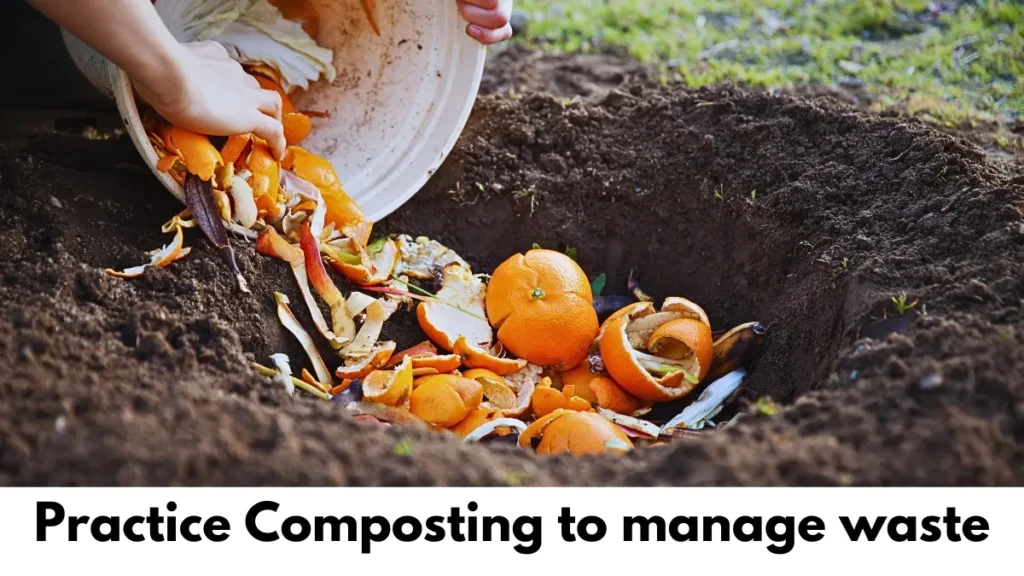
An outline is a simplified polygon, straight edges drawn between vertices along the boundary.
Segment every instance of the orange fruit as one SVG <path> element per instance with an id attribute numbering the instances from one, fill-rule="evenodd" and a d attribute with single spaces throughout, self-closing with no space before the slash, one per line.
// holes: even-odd
<path id="1" fill-rule="evenodd" d="M 486 301 L 487 318 L 497 330 L 498 338 L 507 350 L 518 357 L 540 366 L 551 366 L 561 370 L 573 368 L 585 358 L 598 332 L 598 319 L 592 305 L 593 297 L 587 276 L 572 259 L 561 253 L 548 250 L 536 249 L 509 258 L 495 270 L 488 285 Z"/>
<path id="2" fill-rule="evenodd" d="M 451 429 L 452 432 L 463 438 L 467 436 L 482 425 L 488 422 L 499 419 L 504 417 L 501 411 L 493 408 L 478 408 L 472 412 L 458 424 Z M 507 428 L 499 428 L 494 432 L 500 436 L 507 436 L 511 431 Z"/>
<path id="3" fill-rule="evenodd" d="M 643 401 L 629 394 L 610 378 L 604 377 L 594 377 L 587 387 L 595 397 L 597 405 L 603 408 L 621 414 L 632 414 L 643 407 Z"/>
<path id="4" fill-rule="evenodd" d="M 499 375 L 510 375 L 526 367 L 528 361 L 520 359 L 503 358 L 469 342 L 465 337 L 461 336 L 457 339 L 453 348 L 453 352 L 461 356 L 465 366 L 469 368 L 479 368 L 489 370 Z"/>
<path id="5" fill-rule="evenodd" d="M 690 393 L 709 368 L 713 348 L 710 327 L 701 321 L 693 318 L 682 318 L 654 327 L 646 341 L 638 342 L 637 335 L 643 335 L 646 331 L 631 331 L 629 326 L 638 320 L 623 315 L 607 326 L 600 342 L 600 352 L 605 368 L 616 383 L 626 391 L 639 399 L 653 401 L 668 401 L 681 398 Z M 652 342 L 675 356 L 670 358 L 655 356 L 642 351 Z M 652 337 L 656 332 L 659 338 Z"/>
<path id="6" fill-rule="evenodd" d="M 537 420 L 521 433 L 519 441 L 521 447 L 535 446 L 536 453 L 542 455 L 553 455 L 567 452 L 576 455 L 595 454 L 609 452 L 621 452 L 630 450 L 634 447 L 627 435 L 614 424 L 596 412 L 576 412 L 564 410 L 557 410 Z"/>
<path id="7" fill-rule="evenodd" d="M 465 337 L 468 343 L 480 346 L 490 346 L 493 338 L 493 333 L 489 324 L 484 318 L 484 300 L 486 288 L 481 280 L 460 264 L 450 264 L 444 269 L 442 286 L 437 295 L 437 301 L 421 302 L 417 308 L 417 318 L 422 331 L 439 347 L 451 352 L 459 338 Z"/>
<path id="8" fill-rule="evenodd" d="M 449 428 L 458 424 L 473 410 L 479 407 L 483 398 L 483 388 L 477 381 L 450 374 L 440 374 L 416 379 L 410 402 L 410 411 L 423 420 L 433 425 L 445 428 Z"/>

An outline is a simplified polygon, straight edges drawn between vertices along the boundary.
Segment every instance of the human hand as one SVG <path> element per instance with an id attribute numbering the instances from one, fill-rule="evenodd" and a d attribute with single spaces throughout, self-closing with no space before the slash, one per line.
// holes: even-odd
<path id="1" fill-rule="evenodd" d="M 176 51 L 169 69 L 152 70 L 134 77 L 133 82 L 139 95 L 170 123 L 205 135 L 224 136 L 252 133 L 268 142 L 277 160 L 283 159 L 286 145 L 281 119 L 283 102 L 277 92 L 262 89 L 256 79 L 246 73 L 240 64 L 230 58 L 224 47 L 214 41 L 180 44 L 181 49 Z"/>
<path id="2" fill-rule="evenodd" d="M 512 37 L 512 30 L 510 22 L 513 0 L 456 0 L 460 12 L 465 20 L 469 23 L 466 30 L 467 34 L 482 44 L 489 45 L 502 42 Z"/>

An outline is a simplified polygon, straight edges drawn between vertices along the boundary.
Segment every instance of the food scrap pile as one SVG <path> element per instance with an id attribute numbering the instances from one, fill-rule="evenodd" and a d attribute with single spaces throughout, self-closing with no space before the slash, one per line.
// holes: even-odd
<path id="1" fill-rule="evenodd" d="M 741 387 L 747 362 L 761 346 L 766 329 L 759 323 L 748 323 L 716 336 L 705 311 L 685 298 L 670 297 L 658 307 L 631 281 L 628 296 L 603 296 L 603 275 L 593 283 L 570 255 L 537 247 L 508 259 L 489 275 L 476 273 L 456 252 L 431 239 L 399 235 L 372 239 L 373 225 L 344 189 L 331 163 L 298 146 L 310 134 L 315 113 L 297 110 L 290 97 L 313 82 L 334 77 L 330 51 L 315 45 L 316 17 L 298 2 L 245 0 L 174 2 L 156 1 L 156 5 L 186 38 L 213 38 L 223 42 L 261 85 L 282 95 L 288 153 L 282 162 L 275 161 L 266 143 L 251 134 L 231 136 L 217 149 L 208 137 L 172 125 L 151 114 L 145 121 L 160 159 L 158 166 L 182 184 L 188 209 L 163 226 L 175 238 L 141 266 L 107 273 L 126 278 L 141 277 L 149 266 L 164 267 L 187 255 L 182 228 L 199 227 L 233 270 L 243 291 L 247 289 L 228 240 L 226 224 L 256 238 L 256 251 L 288 263 L 316 332 L 337 353 L 330 366 L 319 353 L 315 337 L 296 318 L 286 295 L 274 294 L 279 322 L 303 345 L 309 366 L 294 371 L 292 359 L 278 353 L 253 368 L 288 389 L 341 404 L 359 419 L 382 425 L 418 423 L 455 433 L 467 442 L 511 440 L 539 454 L 625 452 L 640 444 L 662 444 L 685 431 L 706 428 Z M 380 338 L 385 324 L 394 314 L 413 309 L 427 339 L 406 351 Z M 358 288 L 346 295 L 337 287 L 329 268 Z M 376 32 L 373 2 L 363 2 Z M 287 47 L 275 51 L 265 47 L 268 43 Z M 325 318 L 318 297 L 330 311 Z"/>

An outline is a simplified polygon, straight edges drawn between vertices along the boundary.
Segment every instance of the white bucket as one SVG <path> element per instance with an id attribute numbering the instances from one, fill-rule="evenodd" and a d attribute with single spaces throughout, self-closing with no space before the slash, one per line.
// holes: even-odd
<path id="1" fill-rule="evenodd" d="M 420 189 L 448 155 L 462 131 L 476 98 L 485 60 L 485 49 L 464 33 L 465 25 L 453 0 L 378 0 L 381 37 L 375 35 L 365 17 L 359 0 L 314 0 L 320 19 L 319 44 L 334 50 L 338 78 L 330 85 L 318 84 L 295 101 L 298 108 L 330 112 L 330 118 L 313 120 L 313 132 L 301 146 L 332 161 L 346 191 L 359 203 L 371 220 L 380 220 L 404 204 Z M 123 71 L 95 52 L 92 48 L 65 32 L 64 39 L 73 60 L 93 85 L 115 101 L 130 136 L 156 177 L 183 203 L 185 191 L 167 174 L 156 171 L 158 158 L 143 128 L 129 78 Z"/>

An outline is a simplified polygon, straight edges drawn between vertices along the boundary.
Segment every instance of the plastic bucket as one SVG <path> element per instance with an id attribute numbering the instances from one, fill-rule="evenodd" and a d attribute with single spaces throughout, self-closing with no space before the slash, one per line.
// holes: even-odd
<path id="1" fill-rule="evenodd" d="M 302 146 L 332 162 L 346 190 L 363 208 L 369 218 L 377 222 L 404 204 L 420 189 L 448 155 L 462 131 L 476 99 L 486 55 L 485 49 L 464 33 L 465 24 L 452 0 L 378 0 L 381 37 L 376 36 L 366 19 L 359 0 L 314 0 L 320 17 L 319 44 L 334 50 L 338 77 L 330 86 L 321 82 L 295 101 L 299 108 L 330 112 L 330 118 L 313 119 L 313 132 Z M 130 137 L 154 174 L 172 194 L 184 203 L 184 190 L 168 175 L 155 170 L 158 158 L 143 128 L 129 77 L 124 72 L 67 32 L 63 35 L 72 59 L 93 85 L 115 101 Z M 233 230 L 251 237 L 252 233 L 232 225 Z"/>

